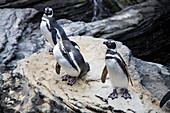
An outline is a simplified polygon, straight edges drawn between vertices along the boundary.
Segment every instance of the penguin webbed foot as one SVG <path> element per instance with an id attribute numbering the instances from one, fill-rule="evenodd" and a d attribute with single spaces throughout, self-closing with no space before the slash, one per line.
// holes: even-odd
<path id="1" fill-rule="evenodd" d="M 113 93 L 112 93 L 107 97 L 109 98 L 113 99 L 112 100 L 116 98 L 118 98 L 118 94 L 115 88 L 113 91 Z"/>
<path id="2" fill-rule="evenodd" d="M 62 81 L 67 81 L 71 76 L 67 74 L 63 76 L 62 77 Z"/>
<path id="3" fill-rule="evenodd" d="M 129 99 L 127 98 L 132 99 L 127 89 L 126 88 L 122 96 L 120 96 L 124 98 L 127 99 Z"/>
<path id="4" fill-rule="evenodd" d="M 49 51 L 50 55 L 53 55 L 53 48 L 50 48 Z"/>
<path id="5" fill-rule="evenodd" d="M 56 66 L 56 73 L 59 74 L 60 74 L 60 69 L 61 67 L 58 63 L 57 61 Z"/>
<path id="6" fill-rule="evenodd" d="M 71 86 L 77 81 L 78 77 L 75 77 L 71 78 L 67 84 L 67 85 L 71 85 Z"/>

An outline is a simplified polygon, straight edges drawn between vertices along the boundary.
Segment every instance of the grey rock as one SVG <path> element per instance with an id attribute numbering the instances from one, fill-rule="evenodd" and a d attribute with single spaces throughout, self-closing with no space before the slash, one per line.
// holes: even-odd
<path id="1" fill-rule="evenodd" d="M 46 47 L 46 43 L 44 39 L 41 35 L 41 33 L 39 29 L 39 25 L 38 23 L 34 23 L 30 22 L 29 24 L 28 22 L 27 28 L 23 31 L 22 36 L 18 42 L 17 47 L 17 53 L 16 51 L 15 56 L 16 60 L 15 60 L 9 63 L 12 64 L 16 64 L 17 61 L 22 59 L 25 58 L 29 57 L 30 55 L 36 52 L 38 52 L 42 50 L 42 49 Z"/>
<path id="2" fill-rule="evenodd" d="M 168 66 L 170 62 L 169 61 L 170 56 L 169 52 L 166 48 L 170 47 L 169 46 L 170 38 L 169 31 L 166 29 L 169 29 L 170 11 L 170 2 L 166 3 L 154 2 L 149 1 L 147 2 L 128 7 L 117 13 L 111 17 L 101 20 L 93 22 L 88 23 L 82 22 L 77 22 L 64 25 L 63 26 L 66 30 L 67 31 L 69 36 L 77 34 L 81 36 L 85 35 L 88 36 L 92 36 L 96 38 L 104 38 L 109 39 L 111 38 L 122 42 L 126 45 L 132 50 L 132 54 L 136 57 L 137 57 L 146 61 L 156 62 Z M 63 23 L 65 22 L 60 22 Z"/>
<path id="3" fill-rule="evenodd" d="M 169 84 L 168 86 L 169 81 L 165 81 L 165 79 L 170 79 L 170 74 L 167 69 L 163 65 L 149 62 L 144 61 L 134 58 L 133 59 L 135 62 L 136 69 L 140 76 L 141 80 L 141 84 L 153 94 L 159 99 L 162 100 L 160 99 L 164 96 L 161 94 L 166 94 L 169 89 Z"/>
<path id="4" fill-rule="evenodd" d="M 22 32 L 27 24 L 27 21 L 34 17 L 34 15 L 38 12 L 34 9 L 1 9 L 0 12 L 1 17 L 0 19 L 1 21 L 0 26 L 0 30 L 1 34 L 0 37 L 0 41 L 1 45 L 0 46 L 0 64 L 7 64 L 15 55 L 16 50 L 17 52 L 17 46 L 19 38 L 22 36 Z"/>
<path id="5" fill-rule="evenodd" d="M 138 0 L 138 2 L 137 2 L 133 0 L 92 0 L 62 0 L 64 1 L 58 0 L 45 0 L 47 1 L 38 0 L 2 0 L 0 2 L 0 8 L 26 8 L 24 7 L 34 8 L 38 10 L 41 14 L 44 12 L 44 8 L 48 6 L 48 7 L 52 7 L 55 10 L 54 17 L 58 19 L 65 18 L 70 19 L 76 21 L 84 21 L 89 22 L 92 20 L 98 20 L 104 18 L 109 17 L 114 14 L 114 13 L 123 9 L 131 5 L 142 3 L 146 1 L 151 1 L 149 0 Z M 96 1 L 96 4 L 93 2 Z M 94 19 L 95 18 L 97 19 Z"/>

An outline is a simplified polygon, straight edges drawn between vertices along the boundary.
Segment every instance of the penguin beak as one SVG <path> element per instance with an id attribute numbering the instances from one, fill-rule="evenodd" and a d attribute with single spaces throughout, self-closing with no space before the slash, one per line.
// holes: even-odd
<path id="1" fill-rule="evenodd" d="M 102 43 L 106 45 L 107 43 L 107 41 L 105 41 Z"/>
<path id="2" fill-rule="evenodd" d="M 43 14 L 43 17 L 46 18 L 47 18 L 46 14 Z"/>

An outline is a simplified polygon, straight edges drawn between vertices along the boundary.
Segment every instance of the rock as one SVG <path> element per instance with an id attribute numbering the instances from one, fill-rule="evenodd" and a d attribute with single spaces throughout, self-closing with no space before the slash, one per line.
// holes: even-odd
<path id="1" fill-rule="evenodd" d="M 22 33 L 24 29 L 27 24 L 27 20 L 28 21 L 35 16 L 34 15 L 38 12 L 34 9 L 1 9 L 0 12 L 1 17 L 0 20 L 1 20 L 0 27 L 0 64 L 7 64 L 11 59 L 15 57 L 15 53 L 17 50 L 17 44 L 19 39 L 22 35 Z"/>
<path id="2" fill-rule="evenodd" d="M 27 24 L 27 28 L 23 31 L 22 36 L 18 42 L 17 45 L 17 52 L 15 52 L 15 61 L 14 59 L 11 63 L 10 61 L 10 64 L 16 64 L 17 61 L 21 59 L 26 58 L 33 54 L 33 53 L 41 51 L 44 48 L 49 46 L 45 43 L 47 43 L 42 36 L 40 31 L 39 28 L 39 24 L 37 23 L 33 23 L 31 22 Z"/>
<path id="3" fill-rule="evenodd" d="M 73 22 L 69 20 L 63 19 L 57 21 L 62 25 L 68 36 L 74 36 L 81 35 L 79 36 L 88 35 L 98 38 L 112 38 L 121 41 L 131 49 L 133 55 L 139 58 L 147 61 L 158 62 L 164 65 L 169 66 L 169 53 L 167 47 L 168 47 L 169 37 L 167 30 L 169 26 L 168 24 L 169 16 L 169 8 L 167 7 L 168 3 L 164 5 L 158 2 L 146 2 L 146 3 L 135 5 L 124 9 L 120 12 L 113 16 L 109 18 L 98 21 L 87 23 L 81 21 Z M 25 58 L 47 46 L 46 42 L 43 39 L 39 30 L 40 17 L 36 15 L 35 17 L 28 22 L 25 21 L 26 25 L 21 26 L 25 28 L 23 32 L 18 33 L 19 37 L 16 42 L 17 42 L 10 50 L 11 52 L 4 53 L 0 57 L 2 64 L 8 64 L 8 67 L 15 64 L 19 59 Z M 4 28 L 0 26 L 1 37 L 5 37 L 0 39 L 1 44 L 0 45 L 0 52 L 2 53 L 3 49 L 8 43 L 7 36 L 4 32 Z M 32 11 L 30 15 L 35 15 L 36 11 Z M 5 65 L 5 69 L 1 68 L 0 69 L 1 72 L 7 69 Z M 154 28 L 161 28 L 160 32 Z M 167 8 L 165 10 L 157 10 L 157 9 Z M 14 10 L 11 14 L 12 15 L 16 14 Z M 4 13 L 8 13 L 8 10 L 4 10 Z M 25 10 L 21 9 L 23 13 Z M 154 12 L 158 12 L 155 15 Z M 149 31 L 150 35 L 147 35 Z M 154 27 L 147 27 L 152 26 Z M 22 20 L 17 20 L 20 21 Z"/>
<path id="4" fill-rule="evenodd" d="M 70 19 L 76 21 L 80 20 L 83 21 L 90 22 L 95 16 L 96 18 L 96 20 L 109 17 L 113 15 L 114 13 L 123 9 L 127 7 L 128 6 L 140 3 L 147 1 L 145 0 L 138 0 L 138 2 L 134 2 L 134 0 L 93 0 L 66 0 L 62 1 L 58 0 L 48 0 L 44 1 L 40 0 L 19 0 L 15 1 L 9 0 L 2 0 L 4 1 L 0 1 L 0 8 L 32 8 L 37 9 L 40 13 L 41 16 L 44 11 L 44 8 L 48 6 L 48 7 L 52 7 L 56 13 L 54 13 L 55 18 L 58 19 L 65 18 Z M 146 0 L 148 1 L 150 1 L 150 0 Z"/>
<path id="5" fill-rule="evenodd" d="M 169 61 L 170 55 L 168 50 L 169 44 L 170 40 L 169 35 L 170 37 L 169 31 L 166 29 L 170 29 L 169 27 L 170 13 L 170 8 L 169 6 L 170 2 L 165 3 L 155 2 L 149 2 L 151 1 L 147 2 L 128 7 L 119 12 L 118 12 L 113 16 L 106 19 L 88 23 L 82 22 L 75 22 L 63 25 L 66 30 L 66 33 L 68 30 L 68 35 L 77 35 L 84 36 L 82 35 L 92 36 L 96 38 L 104 38 L 109 39 L 111 38 L 122 42 L 126 45 L 132 50 L 132 54 L 136 57 L 146 61 L 149 61 L 163 64 L 164 65 L 169 66 L 170 62 Z M 162 10 L 157 10 L 160 9 Z"/>
<path id="6" fill-rule="evenodd" d="M 50 55 L 47 49 L 45 49 L 38 53 L 35 53 L 29 57 L 25 59 L 21 60 L 17 63 L 17 68 L 10 73 L 0 75 L 0 100 L 1 104 L 0 107 L 7 112 L 11 111 L 12 112 L 105 112 L 110 113 L 111 111 L 116 112 L 162 112 L 160 113 L 166 112 L 165 108 L 161 109 L 159 107 L 159 100 L 152 94 L 142 87 L 140 83 L 143 79 L 139 73 L 146 73 L 150 76 L 157 77 L 161 78 L 161 73 L 151 72 L 143 69 L 146 64 L 152 69 L 167 74 L 165 69 L 160 68 L 154 64 L 147 63 L 131 56 L 131 51 L 125 46 L 121 43 L 117 41 L 118 50 L 125 60 L 128 65 L 129 71 L 132 76 L 134 86 L 129 85 L 130 93 L 132 97 L 132 100 L 125 100 L 119 96 L 119 99 L 111 100 L 107 100 L 107 96 L 112 92 L 112 87 L 108 77 L 104 85 L 100 80 L 102 70 L 105 64 L 104 60 L 104 56 L 106 51 L 106 47 L 102 43 L 105 39 L 96 39 L 92 37 L 86 36 L 78 36 L 76 37 L 70 37 L 70 39 L 76 41 L 80 47 L 80 50 L 86 61 L 89 62 L 91 69 L 89 73 L 81 79 L 76 82 L 73 86 L 68 86 L 65 81 L 62 81 L 61 77 L 65 74 L 64 70 L 61 70 L 61 74 L 57 75 L 55 71 L 55 65 L 56 61 L 53 55 Z M 139 66 L 143 66 L 142 68 Z M 160 85 L 164 85 L 163 83 Z"/>

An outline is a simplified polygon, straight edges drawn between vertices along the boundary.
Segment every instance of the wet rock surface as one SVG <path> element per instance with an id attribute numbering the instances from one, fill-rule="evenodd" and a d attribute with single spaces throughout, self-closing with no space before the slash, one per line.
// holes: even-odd
<path id="1" fill-rule="evenodd" d="M 0 75 L 1 94 L 0 92 L 1 97 L 0 100 L 2 109 L 8 111 L 31 112 L 96 112 L 106 112 L 110 113 L 111 111 L 118 112 L 162 112 L 160 113 L 168 112 L 165 107 L 161 109 L 159 107 L 159 100 L 156 98 L 162 97 L 167 90 L 167 87 L 163 84 L 161 77 L 164 77 L 159 73 L 153 73 L 149 71 L 143 69 L 140 67 L 147 65 L 152 69 L 158 69 L 155 71 L 161 71 L 164 75 L 168 76 L 166 72 L 167 70 L 163 68 L 159 68 L 159 64 L 150 64 L 144 61 L 142 61 L 131 56 L 131 51 L 125 46 L 121 43 L 117 41 L 118 50 L 125 60 L 128 65 L 128 68 L 134 84 L 134 86 L 129 85 L 130 93 L 132 97 L 132 100 L 127 100 L 123 99 L 119 93 L 119 98 L 114 100 L 107 99 L 107 97 L 112 91 L 112 87 L 108 77 L 108 78 L 104 84 L 100 81 L 102 70 L 104 66 L 104 58 L 106 47 L 102 43 L 105 39 L 96 39 L 92 37 L 83 36 L 81 37 L 69 37 L 78 43 L 81 49 L 80 49 L 86 61 L 89 62 L 91 68 L 90 72 L 81 79 L 80 79 L 72 86 L 68 86 L 66 82 L 62 80 L 62 76 L 66 74 L 62 69 L 60 75 L 56 74 L 55 69 L 55 65 L 56 61 L 52 54 L 51 56 L 46 48 L 39 53 L 35 53 L 29 57 L 18 62 L 17 68 L 10 73 Z M 149 88 L 157 88 L 158 85 L 160 85 L 165 88 L 159 92 L 160 89 L 157 89 L 156 94 L 154 93 L 152 94 L 147 90 L 140 84 L 143 80 L 143 76 L 139 73 L 146 73 L 150 76 L 154 76 L 160 78 L 161 80 L 157 81 L 159 84 L 154 84 Z"/>

